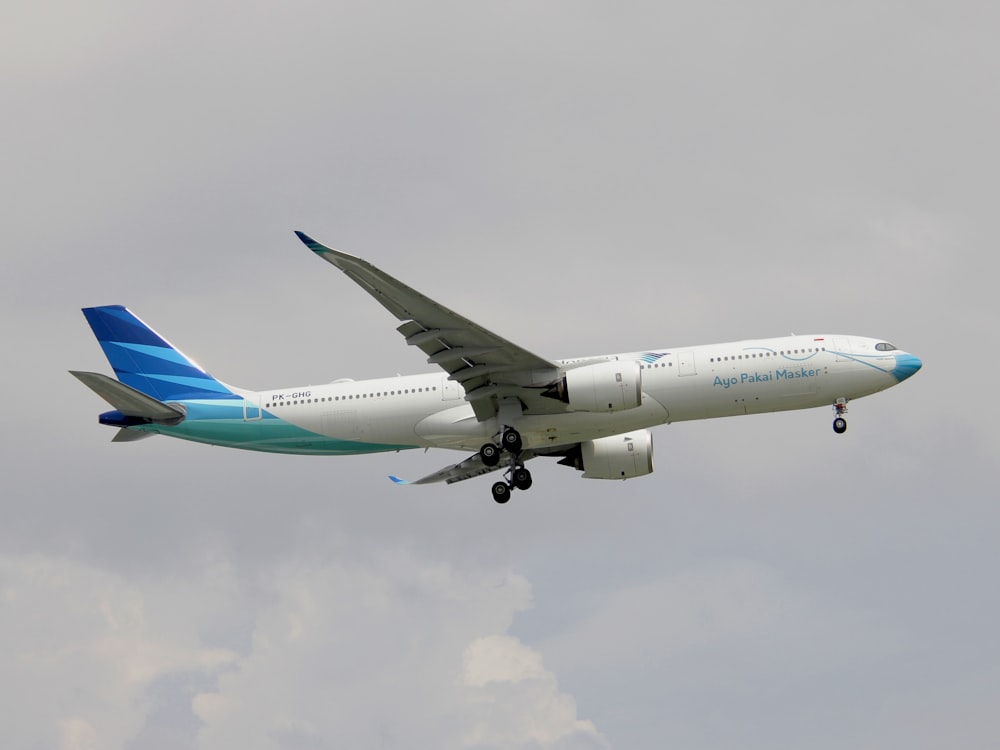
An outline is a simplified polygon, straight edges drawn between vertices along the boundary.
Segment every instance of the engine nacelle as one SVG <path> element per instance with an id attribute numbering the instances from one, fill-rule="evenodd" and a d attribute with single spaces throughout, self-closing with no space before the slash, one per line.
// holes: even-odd
<path id="1" fill-rule="evenodd" d="M 653 452 L 652 435 L 648 429 L 580 443 L 583 478 L 600 479 L 626 479 L 646 475 L 653 472 Z"/>
<path id="2" fill-rule="evenodd" d="M 563 401 L 575 410 L 589 412 L 616 412 L 639 407 L 642 400 L 641 367 L 637 361 L 626 361 L 612 360 L 568 370 L 560 381 L 546 391 L 545 395 Z"/>

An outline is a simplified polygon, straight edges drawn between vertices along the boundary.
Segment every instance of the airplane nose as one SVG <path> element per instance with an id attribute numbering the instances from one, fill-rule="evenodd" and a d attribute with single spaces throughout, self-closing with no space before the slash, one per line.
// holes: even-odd
<path id="1" fill-rule="evenodd" d="M 922 368 L 922 361 L 916 356 L 909 354 L 900 354 L 895 356 L 896 364 L 891 374 L 900 382 L 910 377 Z"/>

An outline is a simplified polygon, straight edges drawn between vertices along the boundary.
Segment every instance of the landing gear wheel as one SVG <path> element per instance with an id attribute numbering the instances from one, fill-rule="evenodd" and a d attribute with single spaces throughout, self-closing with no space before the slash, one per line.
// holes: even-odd
<path id="1" fill-rule="evenodd" d="M 837 417 L 833 422 L 833 429 L 835 433 L 839 434 L 843 434 L 847 429 L 847 423 L 845 419 L 841 417 Z"/>
<path id="2" fill-rule="evenodd" d="M 499 504 L 504 504 L 510 499 L 511 489 L 505 482 L 497 482 L 492 487 L 492 495 L 495 502 Z"/>
<path id="3" fill-rule="evenodd" d="M 530 472 L 525 468 L 521 467 L 514 470 L 512 477 L 512 483 L 515 488 L 519 490 L 526 490 L 530 488 L 532 484 L 532 478 Z"/>
<path id="4" fill-rule="evenodd" d="M 499 464 L 500 458 L 500 448 L 496 445 L 492 443 L 486 443 L 480 448 L 479 453 L 481 459 L 484 465 L 488 467 L 493 467 Z"/>
<path id="5" fill-rule="evenodd" d="M 506 429 L 503 434 L 501 441 L 504 449 L 516 455 L 521 452 L 522 446 L 522 440 L 520 435 L 515 429 Z"/>

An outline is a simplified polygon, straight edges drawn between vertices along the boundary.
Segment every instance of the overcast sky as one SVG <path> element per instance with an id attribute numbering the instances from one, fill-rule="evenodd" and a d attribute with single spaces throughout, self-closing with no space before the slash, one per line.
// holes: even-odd
<path id="1" fill-rule="evenodd" d="M 6 429 L 0 433 L 0 741 L 6 749 L 174 750 L 178 748 L 704 749 L 996 747 L 1000 698 L 1000 513 L 994 476 L 1000 447 L 991 397 L 997 373 L 997 176 L 1000 172 L 1000 14 L 987 3 L 335 3 L 13 3 L 1 8 L 3 263 L 0 291 Z M 541 356 L 555 358 L 798 333 L 847 333 L 884 338 L 923 358 L 924 370 L 898 388 L 851 404 L 848 434 L 833 434 L 829 409 L 672 425 L 655 430 L 656 473 L 624 483 L 590 481 L 552 462 L 533 462 L 534 489 L 496 507 L 486 478 L 450 486 L 394 487 L 385 475 L 421 476 L 461 457 L 441 450 L 337 459 L 253 454 L 157 438 L 119 446 L 95 418 L 107 406 L 65 371 L 111 371 L 78 309 L 124 303 L 220 379 L 255 389 L 433 370 L 393 330 L 398 323 L 351 281 L 300 245 L 293 229 L 365 258 L 453 309 Z"/>

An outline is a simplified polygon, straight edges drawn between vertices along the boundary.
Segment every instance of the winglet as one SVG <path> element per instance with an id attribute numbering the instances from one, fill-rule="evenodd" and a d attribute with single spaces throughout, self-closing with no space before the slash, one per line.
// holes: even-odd
<path id="1" fill-rule="evenodd" d="M 311 250 L 318 253 L 328 249 L 304 233 L 296 230 L 295 233 L 298 238 Z"/>
<path id="2" fill-rule="evenodd" d="M 393 475 L 389 475 L 389 479 L 396 485 L 408 485 L 412 483 L 407 480 L 402 479 Z"/>

